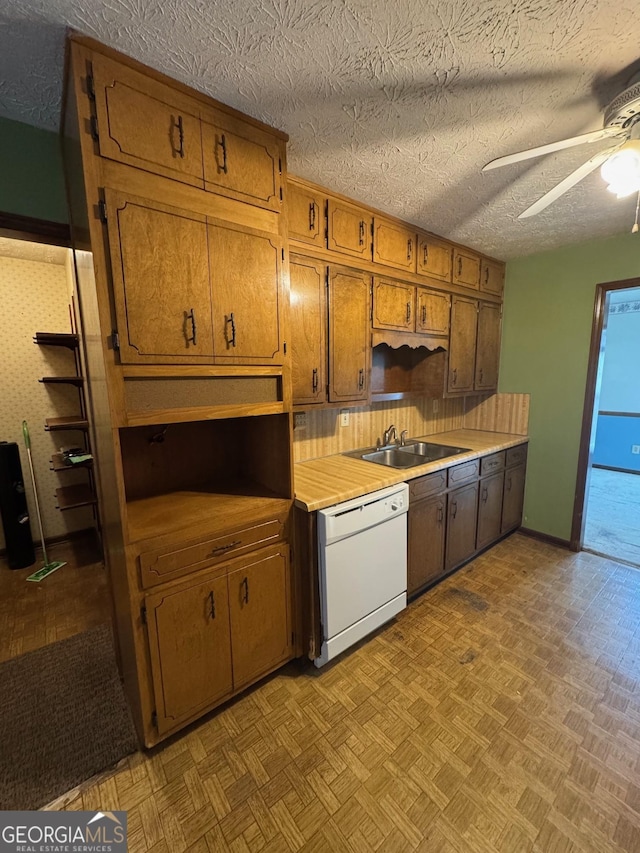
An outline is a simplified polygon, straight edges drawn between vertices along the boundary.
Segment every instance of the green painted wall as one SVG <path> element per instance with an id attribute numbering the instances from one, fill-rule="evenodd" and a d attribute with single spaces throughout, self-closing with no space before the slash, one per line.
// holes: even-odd
<path id="1" fill-rule="evenodd" d="M 564 539 L 570 538 L 589 348 L 597 283 L 640 277 L 640 235 L 628 235 L 589 242 L 508 261 L 506 278 L 499 390 L 503 392 L 527 392 L 531 394 L 530 422 L 529 426 L 530 440 L 523 526 Z"/>
<path id="2" fill-rule="evenodd" d="M 0 159 L 1 167 L 0 190 L 0 211 L 57 222 L 68 222 L 63 175 L 62 162 L 57 134 L 22 123 L 0 117 Z"/>

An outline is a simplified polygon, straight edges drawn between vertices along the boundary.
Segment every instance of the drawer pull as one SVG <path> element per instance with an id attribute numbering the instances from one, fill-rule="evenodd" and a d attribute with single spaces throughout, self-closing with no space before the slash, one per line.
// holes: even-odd
<path id="1" fill-rule="evenodd" d="M 210 619 L 216 619 L 215 604 L 215 599 L 213 589 L 209 594 L 208 599 L 209 597 L 210 611 Z"/>
<path id="2" fill-rule="evenodd" d="M 249 604 L 249 588 L 248 579 L 246 576 L 242 582 L 242 586 L 244 587 L 244 591 L 243 600 L 245 604 Z"/>
<path id="3" fill-rule="evenodd" d="M 219 556 L 237 547 L 242 544 L 242 540 L 237 540 L 222 546 L 220 546 L 212 550 L 208 556 L 208 558 Z"/>

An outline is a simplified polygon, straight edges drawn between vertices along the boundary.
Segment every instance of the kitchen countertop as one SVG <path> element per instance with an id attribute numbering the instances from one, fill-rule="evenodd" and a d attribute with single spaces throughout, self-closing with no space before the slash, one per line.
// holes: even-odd
<path id="1" fill-rule="evenodd" d="M 294 464 L 295 505 L 307 511 L 315 511 L 354 498 L 385 487 L 394 485 L 480 457 L 528 442 L 528 436 L 507 433 L 462 429 L 420 437 L 411 437 L 434 443 L 469 448 L 468 452 L 408 469 L 397 469 L 338 454 Z"/>

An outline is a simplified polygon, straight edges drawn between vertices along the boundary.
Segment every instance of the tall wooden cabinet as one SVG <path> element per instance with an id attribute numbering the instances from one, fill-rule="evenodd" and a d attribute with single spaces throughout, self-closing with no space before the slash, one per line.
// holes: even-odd
<path id="1" fill-rule="evenodd" d="M 500 350 L 500 336 L 502 309 L 499 303 L 479 301 L 460 296 L 453 296 L 452 301 L 449 368 L 447 383 L 448 393 L 496 391 L 497 387 Z"/>
<path id="2" fill-rule="evenodd" d="M 285 135 L 183 86 L 91 40 L 75 36 L 70 40 L 63 137 L 87 372 L 96 438 L 94 451 L 119 656 L 125 687 L 141 742 L 150 747 L 300 652 L 295 579 L 291 571 L 289 533 L 292 496 L 290 353 L 287 349 L 289 295 L 284 184 L 286 178 Z"/>

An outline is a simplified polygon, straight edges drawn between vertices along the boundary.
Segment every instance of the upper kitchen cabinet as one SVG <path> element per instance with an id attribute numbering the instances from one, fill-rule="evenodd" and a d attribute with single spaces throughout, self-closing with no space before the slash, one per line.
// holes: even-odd
<path id="1" fill-rule="evenodd" d="M 373 301 L 372 324 L 373 328 L 413 332 L 415 327 L 415 286 L 392 280 L 374 277 L 373 288 Z"/>
<path id="2" fill-rule="evenodd" d="M 416 232 L 400 223 L 375 215 L 373 223 L 373 261 L 382 265 L 392 267 L 410 272 L 416 272 Z"/>
<path id="3" fill-rule="evenodd" d="M 87 87 L 91 98 L 95 99 L 95 113 L 92 120 L 92 131 L 102 156 L 151 172 L 203 188 L 202 146 L 198 102 L 176 89 L 98 53 L 94 53 L 91 62 L 91 73 L 87 81 Z"/>
<path id="4" fill-rule="evenodd" d="M 120 356 L 122 363 L 211 363 L 213 354 L 211 303 L 206 219 L 197 214 L 152 201 L 106 189 L 105 194 L 108 235 Z"/>
<path id="5" fill-rule="evenodd" d="M 287 185 L 288 233 L 289 239 L 301 241 L 324 249 L 326 237 L 325 213 L 326 203 L 326 196 L 318 190 L 296 182 L 288 181 Z"/>
<path id="6" fill-rule="evenodd" d="M 285 156 L 284 142 L 277 136 L 244 120 L 215 109 L 202 110 L 202 143 L 205 189 L 274 211 L 279 211 L 282 203 L 282 173 Z"/>
<path id="7" fill-rule="evenodd" d="M 214 333 L 213 340 L 216 363 L 241 364 L 282 364 L 283 348 L 281 337 L 282 313 L 284 309 L 281 282 L 281 264 L 284 257 L 283 243 L 278 236 L 242 226 L 209 219 L 208 238 Z"/>
<path id="8" fill-rule="evenodd" d="M 292 391 L 294 404 L 321 403 L 326 402 L 326 366 L 327 362 L 326 339 L 327 312 L 326 299 L 326 265 L 319 261 L 293 255 L 290 259 L 290 317 L 291 333 Z"/>
<path id="9" fill-rule="evenodd" d="M 369 392 L 370 354 L 370 300 L 371 278 L 364 272 L 340 267 L 330 267 L 328 292 L 329 326 L 329 401 L 367 401 Z"/>
<path id="10" fill-rule="evenodd" d="M 474 376 L 477 333 L 477 320 L 478 304 L 476 300 L 457 296 L 452 297 L 448 382 L 447 386 L 448 392 L 470 392 L 474 390 Z"/>
<path id="11" fill-rule="evenodd" d="M 454 284 L 478 290 L 480 282 L 480 257 L 470 250 L 455 247 L 453 255 L 453 273 L 452 280 Z"/>
<path id="12" fill-rule="evenodd" d="M 450 283 L 452 279 L 453 246 L 430 235 L 418 233 L 417 260 L 417 273 Z"/>
<path id="13" fill-rule="evenodd" d="M 329 198 L 327 208 L 327 243 L 328 249 L 368 261 L 371 261 L 371 248 L 373 216 L 370 212 L 356 205 L 346 201 Z"/>
<path id="14" fill-rule="evenodd" d="M 448 335 L 450 326 L 451 297 L 448 293 L 432 290 L 422 287 L 417 287 L 416 331 L 422 333 L 433 335 Z"/>
<path id="15" fill-rule="evenodd" d="M 481 391 L 497 390 L 500 350 L 501 317 L 502 313 L 501 305 L 496 303 L 480 302 L 478 310 L 477 337 L 475 368 L 475 389 Z"/>
<path id="16" fill-rule="evenodd" d="M 493 294 L 497 296 L 502 296 L 504 285 L 505 267 L 504 263 L 492 260 L 483 257 L 481 261 L 480 280 L 480 290 L 485 293 Z"/>

